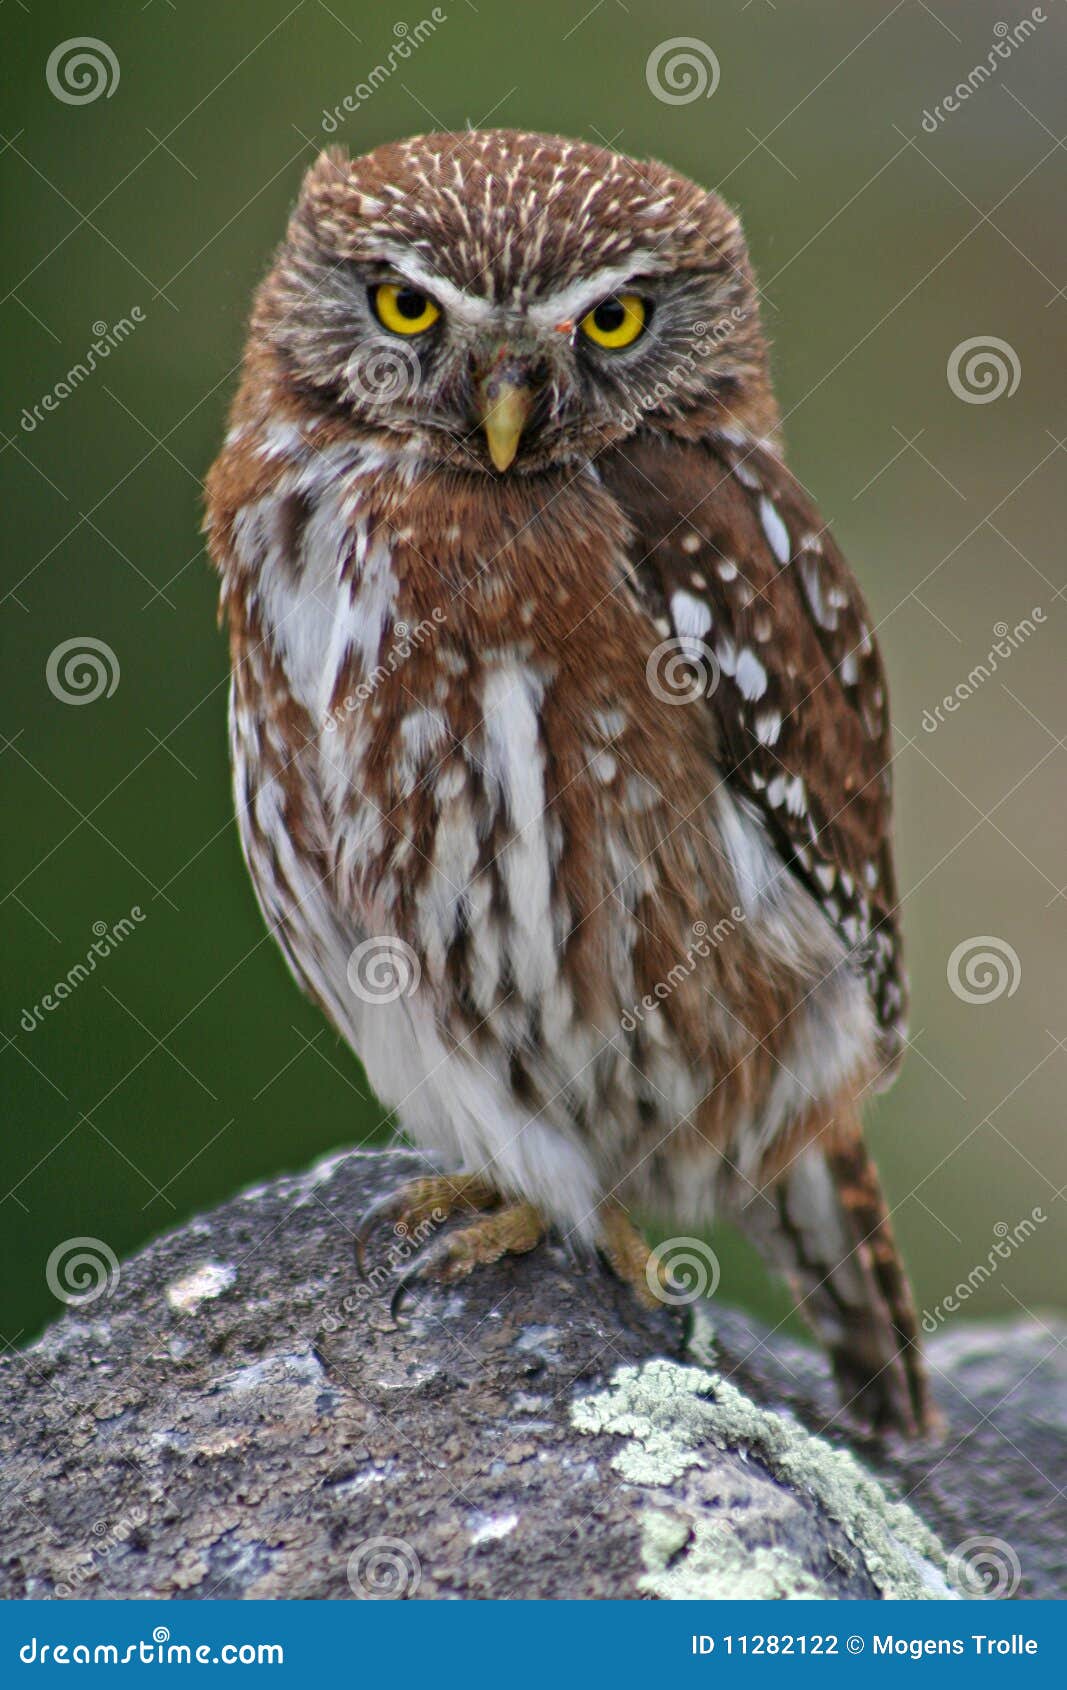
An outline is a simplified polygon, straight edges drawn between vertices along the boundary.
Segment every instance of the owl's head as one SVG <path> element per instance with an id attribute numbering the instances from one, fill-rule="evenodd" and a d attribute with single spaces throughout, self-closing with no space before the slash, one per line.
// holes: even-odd
<path id="1" fill-rule="evenodd" d="M 291 389 L 358 428 L 418 437 L 420 456 L 487 474 L 531 472 L 590 459 L 640 428 L 653 427 L 693 440 L 726 428 L 764 436 L 776 426 L 754 284 L 738 219 L 718 197 L 656 163 L 643 163 L 585 143 L 507 130 L 414 137 L 350 161 L 338 148 L 323 153 L 308 173 L 276 263 L 257 299 L 253 335 Z"/>

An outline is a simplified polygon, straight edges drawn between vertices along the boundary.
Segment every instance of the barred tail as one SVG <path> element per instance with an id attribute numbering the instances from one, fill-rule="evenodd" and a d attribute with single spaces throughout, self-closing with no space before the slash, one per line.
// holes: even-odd
<path id="1" fill-rule="evenodd" d="M 787 1274 L 803 1313 L 829 1353 L 844 1408 L 877 1431 L 897 1430 L 911 1437 L 933 1432 L 939 1421 L 931 1400 L 908 1279 L 894 1240 L 877 1171 L 858 1131 L 836 1140 L 812 1143 L 764 1187 L 764 1196 L 746 1206 L 743 1223 L 771 1261 Z"/>

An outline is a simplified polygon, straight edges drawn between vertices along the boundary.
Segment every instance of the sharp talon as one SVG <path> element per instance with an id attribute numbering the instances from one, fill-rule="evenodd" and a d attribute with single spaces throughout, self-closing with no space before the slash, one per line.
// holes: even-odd
<path id="1" fill-rule="evenodd" d="M 395 1328 L 402 1329 L 410 1323 L 402 1314 L 402 1307 L 410 1289 L 410 1275 L 405 1275 L 396 1286 L 390 1298 L 389 1310 L 390 1318 Z"/>
<path id="2" fill-rule="evenodd" d="M 373 1202 L 364 1212 L 356 1227 L 354 1253 L 357 1272 L 361 1278 L 368 1278 L 367 1253 L 370 1234 L 383 1221 L 393 1221 L 401 1235 L 416 1234 L 425 1225 L 432 1222 L 431 1230 L 456 1212 L 478 1213 L 500 1202 L 499 1193 L 480 1176 L 467 1173 L 452 1175 L 430 1176 L 409 1181 Z"/>
<path id="3" fill-rule="evenodd" d="M 356 1227 L 354 1252 L 358 1276 L 362 1279 L 367 1278 L 367 1247 L 369 1236 L 380 1221 L 402 1214 L 406 1188 L 401 1188 L 376 1200 L 364 1211 Z"/>
<path id="4" fill-rule="evenodd" d="M 409 1324 L 402 1312 L 404 1303 L 415 1284 L 421 1275 L 424 1253 L 420 1253 L 408 1269 L 398 1281 L 390 1296 L 389 1307 L 390 1317 L 395 1327 L 402 1328 Z"/>
<path id="5" fill-rule="evenodd" d="M 545 1235 L 545 1224 L 535 1209 L 527 1203 L 513 1203 L 435 1239 L 424 1247 L 406 1269 L 390 1297 L 390 1311 L 395 1324 L 401 1325 L 400 1311 L 406 1296 L 419 1281 L 433 1279 L 448 1284 L 467 1277 L 480 1266 L 495 1263 L 507 1256 L 525 1254 L 536 1246 Z"/>
<path id="6" fill-rule="evenodd" d="M 452 1239 L 463 1236 L 462 1232 L 450 1234 L 433 1242 L 419 1252 L 398 1282 L 390 1298 L 390 1315 L 396 1325 L 402 1326 L 408 1323 L 400 1317 L 404 1301 L 417 1282 L 426 1277 L 439 1277 L 445 1282 L 457 1276 L 458 1269 L 453 1265 L 453 1272 L 449 1272 L 449 1265 L 453 1264 Z"/>

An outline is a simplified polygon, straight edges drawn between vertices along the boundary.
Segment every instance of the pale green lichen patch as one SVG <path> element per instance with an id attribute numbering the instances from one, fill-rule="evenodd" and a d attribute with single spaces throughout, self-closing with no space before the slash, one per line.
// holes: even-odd
<path id="1" fill-rule="evenodd" d="M 666 1572 L 690 1544 L 693 1536 L 692 1522 L 676 1514 L 650 1508 L 642 1516 L 642 1556 L 649 1575 Z"/>
<path id="2" fill-rule="evenodd" d="M 574 1402 L 571 1420 L 580 1431 L 592 1434 L 614 1433 L 628 1440 L 614 1456 L 612 1465 L 627 1481 L 648 1486 L 667 1486 L 689 1467 L 701 1464 L 700 1445 L 707 1441 L 705 1410 L 693 1383 L 706 1384 L 707 1375 L 665 1360 L 653 1360 L 639 1367 L 628 1366 L 618 1369 L 611 1389 Z"/>
<path id="3" fill-rule="evenodd" d="M 721 1377 L 711 1376 L 712 1391 L 707 1403 L 709 1423 L 725 1446 L 749 1448 L 778 1480 L 797 1492 L 810 1494 L 828 1516 L 837 1522 L 860 1553 L 870 1577 L 887 1598 L 951 1598 L 954 1594 L 945 1577 L 946 1554 L 937 1537 L 905 1503 L 891 1501 L 882 1487 L 850 1451 L 835 1448 L 811 1434 L 789 1417 L 761 1408 Z"/>
<path id="4" fill-rule="evenodd" d="M 811 1435 L 791 1418 L 759 1407 L 717 1374 L 662 1359 L 618 1369 L 609 1388 L 574 1402 L 573 1424 L 587 1434 L 612 1434 L 626 1440 L 611 1459 L 622 1478 L 645 1487 L 668 1487 L 690 1468 L 703 1465 L 707 1445 L 754 1455 L 775 1479 L 794 1494 L 810 1496 L 858 1550 L 872 1582 L 886 1598 L 950 1598 L 955 1595 L 945 1579 L 946 1556 L 937 1538 L 904 1503 L 893 1502 L 854 1456 Z M 795 1560 L 778 1549 L 749 1550 L 709 1514 L 706 1520 L 694 1516 L 688 1548 L 673 1561 L 661 1552 L 658 1526 L 646 1538 L 646 1578 L 656 1581 L 656 1594 L 739 1594 L 766 1595 L 822 1595 L 817 1583 Z"/>
<path id="5" fill-rule="evenodd" d="M 639 1589 L 662 1600 L 772 1600 L 825 1599 L 825 1592 L 818 1580 L 787 1550 L 779 1546 L 750 1549 L 738 1540 L 728 1525 L 709 1518 L 697 1519 L 692 1526 L 652 1509 L 642 1516 L 642 1556 L 646 1571 L 637 1581 Z"/>

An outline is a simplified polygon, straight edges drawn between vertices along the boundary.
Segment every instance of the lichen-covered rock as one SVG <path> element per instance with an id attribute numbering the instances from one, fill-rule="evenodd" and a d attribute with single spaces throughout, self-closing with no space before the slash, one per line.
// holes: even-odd
<path id="1" fill-rule="evenodd" d="M 355 1276 L 351 1229 L 366 1205 L 423 1165 L 404 1151 L 338 1155 L 304 1175 L 249 1192 L 154 1244 L 123 1267 L 107 1294 L 70 1310 L 31 1350 L 0 1362 L 0 1595 L 7 1597 L 604 1597 L 949 1595 L 944 1555 L 931 1528 L 950 1526 L 947 1545 L 1000 1523 L 985 1505 L 987 1474 L 972 1475 L 970 1511 L 960 1482 L 917 1483 L 905 1456 L 896 1458 L 919 1515 L 892 1502 L 851 1455 L 802 1429 L 825 1417 L 825 1375 L 810 1353 L 766 1346 L 741 1318 L 715 1313 L 715 1347 L 699 1366 L 673 1313 L 642 1311 L 615 1279 L 551 1246 L 480 1272 L 460 1287 L 420 1290 L 405 1328 L 392 1327 L 387 1296 L 418 1241 L 388 1234 L 376 1240 L 369 1283 Z"/>
<path id="2" fill-rule="evenodd" d="M 945 1599 L 960 1595 L 946 1579 L 946 1555 L 935 1534 L 902 1502 L 894 1502 L 848 1450 L 835 1449 L 790 1418 L 753 1402 L 717 1373 L 660 1359 L 616 1370 L 610 1389 L 574 1403 L 573 1423 L 586 1433 L 612 1433 L 625 1439 L 612 1464 L 622 1477 L 645 1489 L 675 1485 L 676 1497 L 671 1514 L 647 1512 L 644 1551 L 647 1571 L 640 1585 L 654 1595 L 673 1597 L 824 1597 L 838 1593 L 825 1569 L 815 1578 L 808 1564 L 789 1547 L 746 1532 L 746 1519 L 708 1508 L 700 1486 L 680 1483 L 689 1468 L 705 1469 L 711 1449 L 756 1459 L 795 1507 L 798 1499 L 811 1499 L 845 1535 L 854 1552 L 848 1570 L 862 1569 L 883 1598 Z M 683 1497 L 689 1513 L 687 1538 L 663 1556 L 665 1520 L 681 1528 Z"/>

